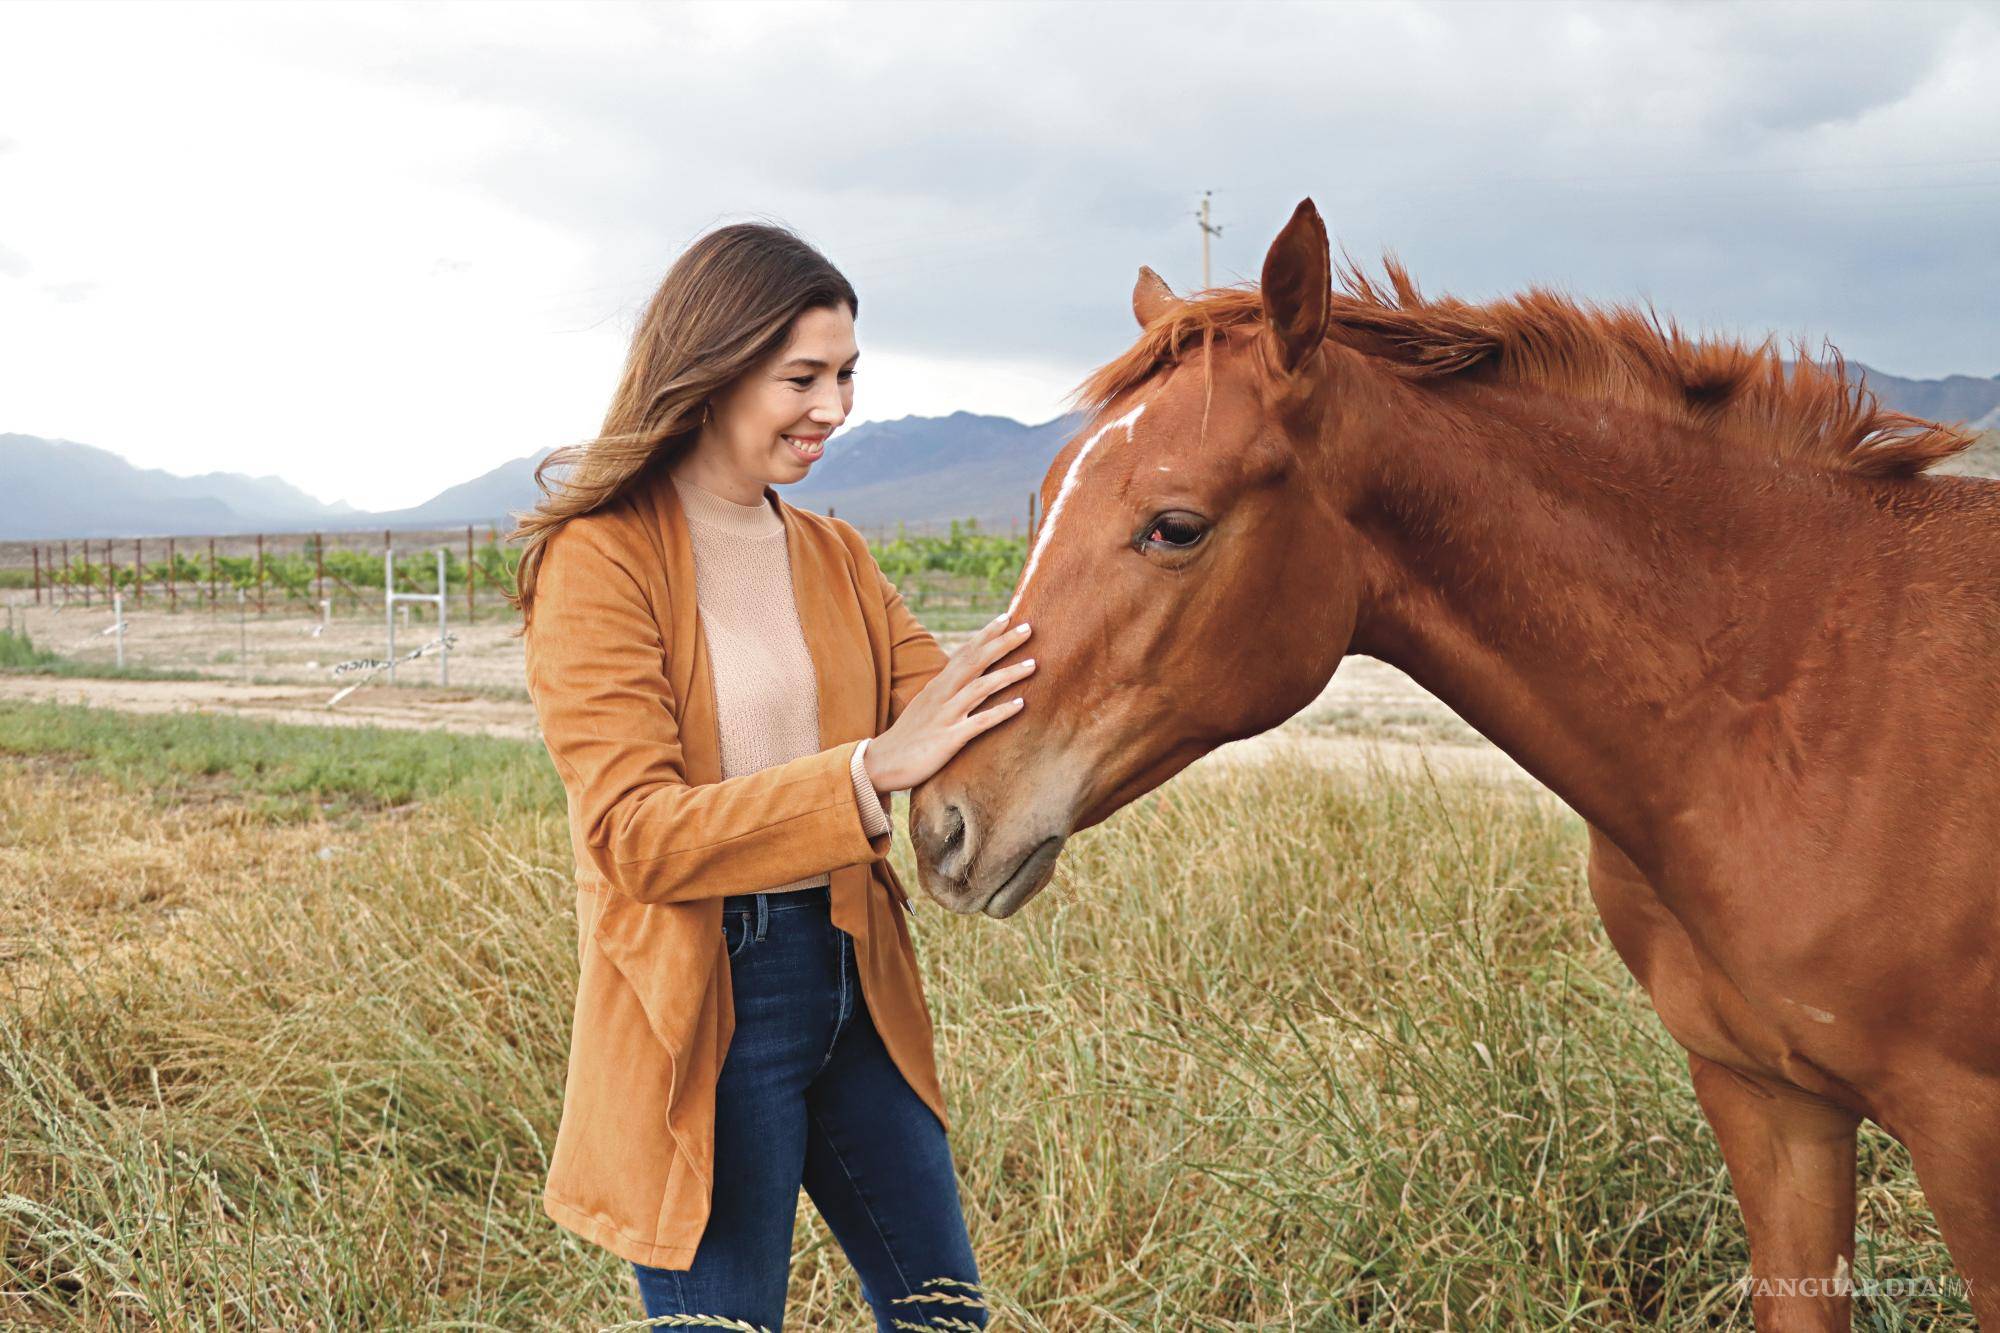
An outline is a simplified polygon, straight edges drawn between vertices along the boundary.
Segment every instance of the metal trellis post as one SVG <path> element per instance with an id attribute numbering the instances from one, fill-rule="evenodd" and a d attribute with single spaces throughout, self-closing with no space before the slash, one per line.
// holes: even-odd
<path id="1" fill-rule="evenodd" d="M 437 612 L 437 638 L 439 646 L 439 668 L 438 685 L 448 685 L 448 644 L 447 621 L 448 610 L 446 572 L 447 550 L 442 545 L 436 549 L 436 590 L 435 594 L 401 593 L 395 590 L 395 558 L 393 546 L 385 545 L 384 564 L 385 614 L 387 633 L 387 675 L 391 686 L 395 683 L 397 654 L 395 643 L 395 614 L 398 603 L 421 602 L 433 604 Z"/>

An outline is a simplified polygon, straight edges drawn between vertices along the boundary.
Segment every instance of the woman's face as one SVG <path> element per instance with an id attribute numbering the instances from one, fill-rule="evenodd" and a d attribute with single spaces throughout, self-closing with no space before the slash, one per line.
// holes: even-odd
<path id="1" fill-rule="evenodd" d="M 710 478 L 722 482 L 715 465 L 725 468 L 742 502 L 754 502 L 765 484 L 780 485 L 800 481 L 823 453 L 829 435 L 842 424 L 852 408 L 854 371 L 858 356 L 853 315 L 845 306 L 805 311 L 795 320 L 786 344 L 711 400 L 712 414 L 696 450 L 708 456 Z"/>

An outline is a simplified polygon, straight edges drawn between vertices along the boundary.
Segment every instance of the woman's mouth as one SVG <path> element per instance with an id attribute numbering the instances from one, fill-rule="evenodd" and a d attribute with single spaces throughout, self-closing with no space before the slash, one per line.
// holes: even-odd
<path id="1" fill-rule="evenodd" d="M 785 435 L 781 437 L 799 460 L 808 463 L 815 461 L 824 453 L 826 435 L 810 436 Z"/>

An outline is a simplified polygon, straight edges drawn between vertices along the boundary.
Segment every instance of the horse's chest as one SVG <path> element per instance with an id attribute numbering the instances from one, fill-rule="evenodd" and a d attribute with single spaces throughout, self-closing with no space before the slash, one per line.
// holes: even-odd
<path id="1" fill-rule="evenodd" d="M 1594 893 L 1609 936 L 1628 967 L 1644 989 L 1665 1027 L 1681 1046 L 1705 1057 L 1739 1068 L 1761 1063 L 1752 1050 L 1765 1044 L 1744 1031 L 1745 1008 L 1730 979 L 1700 954 L 1684 929 L 1647 891 L 1648 902 L 1636 902 L 1637 895 L 1620 895 L 1618 900 L 1607 904 L 1603 893 Z"/>
<path id="2" fill-rule="evenodd" d="M 1783 963 L 1774 957 L 1760 967 L 1732 958 L 1727 964 L 1701 945 L 1648 884 L 1622 857 L 1599 858 L 1594 847 L 1590 878 L 1591 891 L 1612 944 L 1646 991 L 1666 1030 L 1687 1050 L 1724 1065 L 1847 1102 L 1853 1091 L 1834 1073 L 1840 1041 L 1837 1015 L 1784 993 Z"/>

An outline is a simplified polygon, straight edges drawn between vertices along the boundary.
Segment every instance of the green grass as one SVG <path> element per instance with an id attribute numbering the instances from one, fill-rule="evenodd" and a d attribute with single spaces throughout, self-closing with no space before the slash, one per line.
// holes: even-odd
<path id="1" fill-rule="evenodd" d="M 1604 940 L 1582 882 L 1583 834 L 1575 818 L 1523 788 L 1340 773 L 1286 762 L 1189 774 L 1071 842 L 1054 887 L 1012 923 L 960 919 L 920 902 L 915 917 L 973 1240 L 1004 1327 L 1027 1330 L 1718 1328 L 1748 1325 L 1733 1285 L 1748 1263 L 1741 1223 L 1680 1057 Z M 455 750 L 458 737 L 296 731 L 209 719 L 127 719 L 11 708 L 0 715 L 8 750 L 49 749 L 128 785 L 1 784 L 0 822 L 69 864 L 60 818 L 70 801 L 123 799 L 191 774 L 254 796 L 274 780 L 391 803 L 422 794 L 417 812 L 327 828 L 334 856 L 276 860 L 265 889 L 182 907 L 115 964 L 28 932 L 0 968 L 22 998 L 0 1010 L 0 1318 L 60 1327 L 589 1328 L 638 1317 L 624 1266 L 547 1222 L 537 1200 L 557 1119 L 576 963 L 568 848 L 558 804 L 526 776 L 546 760 L 525 743 Z M 1863 1138 L 1862 1277 L 1949 1272 L 1902 1153 L 1873 1133 Z M 823 1229 L 809 1218 L 798 1231 L 791 1327 L 865 1327 L 851 1276 Z M 1863 1303 L 1864 1329 L 1963 1328 L 1962 1305 Z M 278 833 L 243 820 L 243 848 Z M 67 896 L 48 905 L 69 925 L 81 907 Z"/>
<path id="2" fill-rule="evenodd" d="M 36 648 L 28 634 L 11 630 L 0 630 L 0 670 L 33 672 L 61 661 L 60 656 L 49 650 Z"/>
<path id="3" fill-rule="evenodd" d="M 0 630 L 0 672 L 75 678 L 167 680 L 193 680 L 202 678 L 200 673 L 181 670 L 164 670 L 135 665 L 121 666 L 81 662 L 36 646 L 27 632 Z"/>
<path id="4" fill-rule="evenodd" d="M 509 815 L 562 810 L 564 794 L 541 747 L 525 742 L 454 733 L 346 727 L 313 728 L 190 714 L 139 715 L 79 706 L 0 702 L 0 753 L 66 755 L 81 769 L 131 790 L 170 800 L 220 783 L 278 813 L 328 805 L 393 806 L 446 799 L 484 811 Z"/>

